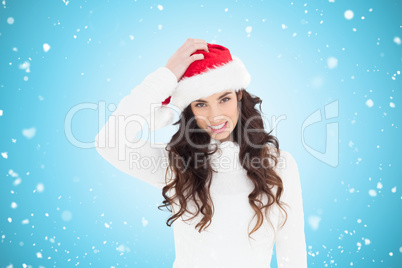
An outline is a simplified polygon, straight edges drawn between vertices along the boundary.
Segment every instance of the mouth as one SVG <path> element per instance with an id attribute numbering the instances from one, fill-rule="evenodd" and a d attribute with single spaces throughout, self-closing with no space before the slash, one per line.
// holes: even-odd
<path id="1" fill-rule="evenodd" d="M 219 125 L 213 126 L 209 126 L 209 130 L 210 129 L 214 132 L 221 132 L 226 129 L 228 122 L 227 120 L 226 122 Z"/>

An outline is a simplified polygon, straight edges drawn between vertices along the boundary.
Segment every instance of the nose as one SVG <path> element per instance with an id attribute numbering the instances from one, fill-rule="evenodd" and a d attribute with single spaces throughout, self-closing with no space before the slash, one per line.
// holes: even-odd
<path id="1" fill-rule="evenodd" d="M 208 116 L 209 124 L 211 125 L 220 123 L 222 120 L 223 115 L 221 110 L 220 110 L 218 106 L 211 105 L 209 111 Z"/>

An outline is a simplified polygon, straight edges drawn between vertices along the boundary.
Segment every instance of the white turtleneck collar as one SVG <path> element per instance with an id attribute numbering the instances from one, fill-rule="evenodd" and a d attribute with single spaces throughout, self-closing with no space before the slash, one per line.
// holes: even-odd
<path id="1" fill-rule="evenodd" d="M 228 172 L 236 170 L 242 169 L 239 159 L 239 154 L 240 148 L 238 143 L 234 141 L 229 141 L 231 140 L 221 142 L 221 141 L 211 138 L 210 145 L 210 149 L 215 149 L 213 144 L 217 144 L 218 149 L 215 154 L 211 155 L 211 164 L 213 168 L 219 172 Z"/>

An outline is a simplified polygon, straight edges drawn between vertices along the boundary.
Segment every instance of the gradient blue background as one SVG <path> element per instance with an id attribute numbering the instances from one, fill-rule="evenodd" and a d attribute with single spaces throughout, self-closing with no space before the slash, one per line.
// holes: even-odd
<path id="1" fill-rule="evenodd" d="M 309 267 L 402 267 L 402 222 L 401 141 L 400 120 L 401 116 L 402 46 L 396 37 L 402 38 L 402 5 L 401 1 L 165 1 L 5 1 L 0 4 L 0 42 L 1 46 L 0 101 L 0 267 L 74 267 L 171 267 L 175 258 L 173 230 L 165 225 L 169 212 L 156 209 L 163 199 L 158 190 L 142 181 L 124 174 L 106 162 L 93 147 L 93 140 L 100 126 L 97 106 L 102 102 L 116 104 L 150 73 L 166 63 L 169 58 L 188 38 L 199 38 L 226 46 L 245 63 L 252 77 L 249 91 L 263 99 L 262 109 L 269 122 L 276 118 L 275 132 L 282 148 L 292 153 L 298 163 L 303 191 L 306 236 Z M 338 151 L 332 159 L 336 164 L 332 165 L 311 154 L 308 147 L 325 154 L 326 144 Z M 156 132 L 157 140 L 167 142 L 177 127 L 170 126 Z M 301 127 L 315 111 L 321 111 L 324 119 L 306 128 Z M 325 120 L 324 106 L 337 102 L 336 117 Z M 65 132 L 70 128 L 76 139 L 87 144 L 78 146 Z M 68 115 L 78 105 L 86 106 L 69 119 Z M 348 10 L 354 11 L 354 17 L 348 21 L 343 14 Z M 338 129 L 326 135 L 328 122 Z M 46 43 L 51 47 L 46 53 L 42 47 Z M 270 266 L 277 267 L 275 255 Z M 336 66 L 331 65 L 331 58 L 335 58 Z M 366 104 L 369 99 L 373 102 L 372 106 Z"/>

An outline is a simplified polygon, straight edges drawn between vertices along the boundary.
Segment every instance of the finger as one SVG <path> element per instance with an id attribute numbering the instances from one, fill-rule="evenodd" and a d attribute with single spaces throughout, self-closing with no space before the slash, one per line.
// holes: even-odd
<path id="1" fill-rule="evenodd" d="M 192 39 L 194 43 L 202 43 L 207 44 L 207 42 L 203 39 Z"/>
<path id="2" fill-rule="evenodd" d="M 206 57 L 202 54 L 195 54 L 193 55 L 194 61 L 197 60 L 202 60 Z"/>
<path id="3" fill-rule="evenodd" d="M 203 50 L 207 52 L 209 52 L 209 50 L 207 44 L 201 43 L 194 43 L 187 48 L 184 53 L 187 57 L 191 56 L 193 53 L 199 50 Z"/>
<path id="4" fill-rule="evenodd" d="M 207 51 L 205 52 L 209 52 L 208 45 L 208 44 L 205 40 L 201 39 L 198 39 L 188 38 L 186 42 L 183 50 L 186 51 L 188 50 L 186 49 L 193 47 L 193 48 L 196 47 L 194 50 L 195 51 L 190 52 L 190 54 L 197 50 L 201 49 Z M 199 48 L 200 44 L 204 44 L 205 47 L 200 47 Z"/>
<path id="5" fill-rule="evenodd" d="M 207 51 L 205 52 L 209 52 L 208 43 L 204 40 L 200 39 L 198 39 L 202 41 L 199 41 L 195 42 L 196 44 L 201 46 L 201 49 Z"/>
<path id="6" fill-rule="evenodd" d="M 191 55 L 191 56 L 187 58 L 187 62 L 188 66 L 193 62 L 197 60 L 202 60 L 204 59 L 204 55 L 202 54 L 195 54 Z"/>
<path id="7" fill-rule="evenodd" d="M 185 41 L 190 43 L 193 42 L 199 42 L 208 43 L 203 39 L 199 39 L 189 38 Z"/>

